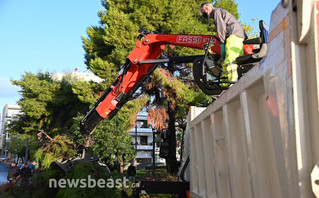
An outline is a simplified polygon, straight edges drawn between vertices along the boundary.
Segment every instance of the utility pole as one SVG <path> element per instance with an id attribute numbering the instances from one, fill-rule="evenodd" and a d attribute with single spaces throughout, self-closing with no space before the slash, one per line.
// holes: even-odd
<path id="1" fill-rule="evenodd" d="M 160 129 L 156 130 L 157 129 L 152 128 L 153 136 L 153 161 L 152 159 L 153 163 L 153 175 L 155 175 L 155 169 L 156 165 L 155 160 L 156 156 L 155 155 L 155 140 L 156 134 L 160 134 Z"/>
<path id="2" fill-rule="evenodd" d="M 137 120 L 135 123 L 135 149 L 137 155 Z"/>
<path id="3" fill-rule="evenodd" d="M 155 175 L 155 137 L 156 129 L 152 129 L 153 135 L 153 160 L 152 158 L 153 164 L 153 175 Z"/>

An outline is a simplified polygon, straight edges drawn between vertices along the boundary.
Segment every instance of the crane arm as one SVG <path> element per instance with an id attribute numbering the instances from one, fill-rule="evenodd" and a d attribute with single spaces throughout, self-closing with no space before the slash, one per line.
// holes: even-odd
<path id="1" fill-rule="evenodd" d="M 87 114 L 83 118 L 80 123 L 81 132 L 85 134 L 91 134 L 103 119 L 108 118 L 112 118 L 130 98 L 132 95 L 146 78 L 154 71 L 158 63 L 166 63 L 171 62 L 180 63 L 193 62 L 198 56 L 169 57 L 168 59 L 158 59 L 165 49 L 165 45 L 174 45 L 198 49 L 203 49 L 203 46 L 208 43 L 211 35 L 192 35 L 158 34 L 149 34 L 145 35 L 140 35 L 137 40 L 134 48 L 127 58 L 127 61 L 122 71 L 117 78 L 112 84 L 97 101 Z M 211 40 L 211 50 L 219 54 L 220 54 L 220 46 L 218 37 L 213 36 Z"/>

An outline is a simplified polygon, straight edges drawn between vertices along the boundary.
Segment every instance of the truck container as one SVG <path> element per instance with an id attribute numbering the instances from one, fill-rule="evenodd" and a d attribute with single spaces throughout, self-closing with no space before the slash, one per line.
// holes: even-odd
<path id="1" fill-rule="evenodd" d="M 235 84 L 229 89 L 221 94 L 218 99 L 205 109 L 191 106 L 184 141 L 183 164 L 188 167 L 182 173 L 181 177 L 185 180 L 190 182 L 190 196 L 194 197 L 243 198 L 306 198 L 319 196 L 319 172 L 318 168 L 319 154 L 319 66 L 318 62 L 319 52 L 319 0 L 282 0 L 272 13 L 270 24 L 267 56 L 256 66 L 247 73 Z"/>

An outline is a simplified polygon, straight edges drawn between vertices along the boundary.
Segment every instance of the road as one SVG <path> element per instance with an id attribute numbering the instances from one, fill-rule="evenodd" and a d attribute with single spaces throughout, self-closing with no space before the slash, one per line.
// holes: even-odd
<path id="1" fill-rule="evenodd" d="M 5 164 L 1 163 L 0 164 L 0 186 L 3 182 L 7 181 L 7 177 L 9 166 Z"/>

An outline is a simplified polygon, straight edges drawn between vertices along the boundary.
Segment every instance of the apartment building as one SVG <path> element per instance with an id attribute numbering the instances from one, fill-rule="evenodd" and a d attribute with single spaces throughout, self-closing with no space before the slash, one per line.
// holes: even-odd
<path id="1" fill-rule="evenodd" d="M 10 134 L 6 132 L 6 130 L 5 125 L 9 124 L 14 120 L 18 118 L 18 115 L 22 113 L 20 106 L 16 105 L 10 105 L 6 104 L 3 109 L 3 111 L 1 115 L 1 119 L 0 136 L 0 145 L 1 155 L 6 155 L 7 151 L 5 146 L 7 141 L 10 139 Z"/>
<path id="2" fill-rule="evenodd" d="M 72 78 L 73 78 L 84 81 L 91 81 L 99 83 L 103 81 L 104 80 L 100 78 L 94 74 L 89 70 L 88 70 L 84 72 L 80 72 L 78 71 L 79 69 L 77 68 L 70 73 L 56 73 L 53 75 L 53 79 L 57 81 L 61 81 L 64 77 L 69 76 Z"/>
<path id="3" fill-rule="evenodd" d="M 159 135 L 155 135 L 155 138 L 153 142 L 153 129 L 147 123 L 147 118 L 148 114 L 146 111 L 142 111 L 138 113 L 135 127 L 134 127 L 129 131 L 129 135 L 131 135 L 133 139 L 134 148 L 136 149 L 137 153 L 136 159 L 137 163 L 152 163 L 153 161 L 153 144 L 155 144 L 155 162 L 158 163 L 165 162 L 165 160 L 159 157 L 159 145 L 156 143 Z"/>

